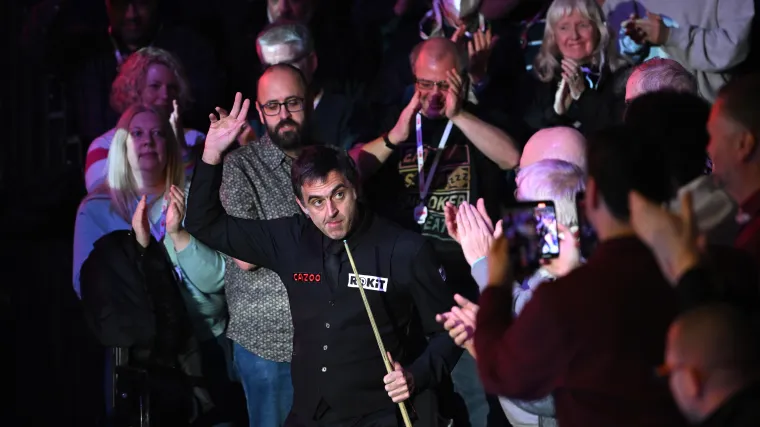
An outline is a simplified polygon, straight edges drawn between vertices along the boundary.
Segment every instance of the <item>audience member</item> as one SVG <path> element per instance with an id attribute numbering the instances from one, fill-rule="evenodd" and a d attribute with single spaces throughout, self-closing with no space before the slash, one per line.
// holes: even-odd
<path id="1" fill-rule="evenodd" d="M 147 47 L 135 52 L 125 61 L 111 87 L 110 104 L 114 111 L 122 113 L 133 104 L 138 103 L 160 109 L 164 115 L 170 117 L 172 128 L 180 144 L 184 162 L 187 166 L 187 178 L 192 174 L 192 148 L 201 145 L 205 137 L 203 133 L 182 126 L 181 112 L 187 111 L 193 101 L 190 88 L 181 65 L 172 54 L 162 49 Z M 85 182 L 87 191 L 91 192 L 106 179 L 108 171 L 107 157 L 117 128 L 113 128 L 92 141 L 87 152 L 85 167 Z"/>
<path id="2" fill-rule="evenodd" d="M 311 100 L 304 75 L 296 67 L 286 64 L 270 66 L 259 79 L 257 109 L 266 129 L 257 140 L 232 152 L 225 157 L 220 197 L 225 211 L 230 215 L 241 218 L 266 220 L 295 215 L 300 212 L 290 185 L 292 162 L 308 139 L 307 134 L 311 111 Z M 231 321 L 226 335 L 234 342 L 234 361 L 246 395 L 250 426 L 277 427 L 283 424 L 292 406 L 293 394 L 290 363 L 293 350 L 293 327 L 287 292 L 279 276 L 271 270 L 226 257 L 225 289 Z"/>
<path id="3" fill-rule="evenodd" d="M 161 250 L 173 265 L 180 285 L 179 290 L 192 326 L 192 337 L 199 342 L 202 365 L 189 365 L 186 372 L 196 376 L 210 376 L 212 381 L 224 381 L 228 374 L 226 357 L 229 353 L 224 335 L 227 324 L 226 302 L 223 292 L 224 265 L 222 256 L 199 242 L 183 228 L 184 200 L 181 188 L 185 188 L 185 175 L 178 144 L 168 119 L 161 109 L 136 104 L 125 111 L 119 121 L 108 158 L 109 168 L 105 185 L 84 199 L 77 214 L 74 237 L 73 285 L 77 295 L 85 299 L 89 296 L 80 293 L 80 270 L 102 237 L 116 231 L 133 229 L 142 246 L 146 248 L 151 236 L 162 246 Z M 108 293 L 109 283 L 89 283 L 81 289 L 100 289 L 100 293 Z M 114 311 L 122 316 L 144 316 L 140 309 L 130 306 L 132 312 Z M 212 402 L 204 402 L 204 409 L 208 409 Z M 107 314 L 109 307 L 101 307 Z M 101 321 L 109 317 L 101 315 Z M 224 399 L 221 395 L 212 399 Z M 106 266 L 91 266 L 98 269 Z"/>
<path id="4" fill-rule="evenodd" d="M 523 149 L 519 166 L 521 169 L 544 159 L 556 159 L 565 161 L 578 166 L 584 171 L 586 170 L 586 141 L 582 134 L 573 128 L 569 127 L 553 127 L 539 130 L 528 140 Z"/>
<path id="5" fill-rule="evenodd" d="M 499 205 L 505 194 L 500 168 L 513 168 L 519 161 L 518 143 L 502 129 L 486 121 L 484 112 L 462 100 L 464 61 L 458 54 L 457 46 L 448 39 L 434 37 L 420 44 L 413 53 L 411 63 L 417 81 L 415 94 L 411 102 L 401 111 L 395 124 L 389 132 L 369 143 L 357 146 L 352 152 L 367 182 L 365 189 L 376 212 L 390 218 L 405 227 L 420 232 L 430 239 L 446 270 L 447 280 L 459 287 L 458 291 L 473 298 L 477 295 L 477 287 L 470 275 L 470 269 L 457 244 L 446 233 L 444 209 L 446 201 L 458 203 L 483 197 L 488 203 L 488 213 L 495 218 L 499 213 Z M 488 409 L 471 357 L 465 353 L 452 374 L 455 386 L 467 404 L 471 425 L 484 425 Z M 376 176 L 369 176 L 382 164 Z"/>
<path id="6" fill-rule="evenodd" d="M 631 51 L 642 59 L 649 54 L 644 50 L 654 47 L 660 50 L 657 56 L 665 56 L 677 61 L 696 76 L 700 95 L 709 101 L 713 102 L 720 87 L 730 79 L 732 73 L 747 57 L 750 49 L 749 38 L 755 11 L 753 0 L 702 0 L 685 3 L 679 2 L 664 2 L 656 0 L 640 0 L 634 3 L 621 0 L 607 0 L 603 6 L 613 29 L 623 28 L 623 35 L 630 38 Z"/>
<path id="7" fill-rule="evenodd" d="M 625 118 L 625 123 L 640 131 L 649 142 L 656 142 L 658 151 L 651 156 L 663 155 L 670 172 L 668 179 L 663 185 L 670 187 L 673 192 L 672 208 L 677 209 L 679 205 L 677 195 L 691 191 L 699 230 L 705 234 L 709 243 L 728 246 L 732 246 L 738 232 L 736 221 L 737 207 L 728 194 L 722 190 L 711 176 L 705 174 L 709 136 L 706 126 L 710 111 L 710 105 L 695 94 L 666 91 L 645 94 L 637 98 L 629 105 Z"/>
<path id="8" fill-rule="evenodd" d="M 627 104 L 631 102 L 636 98 L 646 93 L 666 91 L 673 91 L 681 93 L 687 93 L 698 95 L 698 90 L 696 78 L 680 64 L 675 60 L 664 58 L 653 58 L 636 66 L 627 81 L 625 99 Z"/>
<path id="9" fill-rule="evenodd" d="M 760 141 L 760 96 L 760 75 L 755 74 L 741 77 L 725 86 L 720 92 L 711 112 L 707 127 L 711 139 L 707 148 L 713 163 L 713 173 L 728 193 L 740 206 L 740 214 L 738 220 L 740 227 L 739 235 L 735 243 L 736 247 L 748 251 L 755 260 L 760 260 L 760 151 L 757 146 Z"/>
<path id="10" fill-rule="evenodd" d="M 313 101 L 313 113 L 310 117 L 310 127 L 315 140 L 346 149 L 350 148 L 362 138 L 365 126 L 359 124 L 369 119 L 360 108 L 360 104 L 335 88 L 335 82 L 323 81 L 314 79 L 318 66 L 318 59 L 309 30 L 302 24 L 286 23 L 275 24 L 262 31 L 256 41 L 258 57 L 265 67 L 280 63 L 290 64 L 302 71 L 308 82 Z M 258 128 L 256 133 L 262 135 L 265 131 L 262 123 L 256 123 Z"/>
<path id="11" fill-rule="evenodd" d="M 523 168 L 519 172 L 516 198 L 520 201 L 531 201 L 552 200 L 555 204 L 558 227 L 560 231 L 560 256 L 544 265 L 520 283 L 514 283 L 512 314 L 517 317 L 539 286 L 544 283 L 565 275 L 581 264 L 577 233 L 578 220 L 575 202 L 576 194 L 584 189 L 584 172 L 576 165 L 557 159 L 544 159 Z M 498 238 L 501 233 L 501 223 L 493 227 L 484 212 L 483 203 L 479 201 L 477 209 L 465 203 L 456 208 L 452 204 L 447 205 L 446 218 L 449 234 L 459 243 L 472 267 L 472 274 L 482 291 L 487 286 L 488 276 L 487 256 L 494 238 Z M 549 426 L 556 422 L 552 397 L 536 401 L 514 401 L 501 397 L 500 402 L 512 426 Z M 458 308 L 438 317 L 458 344 L 463 345 L 474 357 L 471 336 L 475 328 L 475 315 L 479 307 L 457 294 Z M 468 314 L 459 316 L 459 310 Z"/>
<path id="12" fill-rule="evenodd" d="M 481 295 L 474 340 L 479 370 L 487 391 L 518 399 L 533 399 L 552 394 L 555 400 L 559 426 L 595 426 L 684 425 L 666 387 L 651 376 L 651 369 L 662 361 L 666 329 L 677 313 L 676 294 L 659 271 L 655 259 L 644 244 L 636 238 L 629 221 L 628 190 L 635 189 L 660 202 L 668 200 L 668 192 L 662 187 L 664 168 L 651 164 L 658 161 L 646 158 L 646 149 L 631 128 L 619 126 L 599 133 L 589 140 L 585 210 L 599 237 L 599 245 L 587 263 L 549 285 L 540 287 L 518 317 L 512 321 L 503 315 L 503 308 L 513 303 L 510 281 L 511 270 L 505 238 L 496 239 L 489 255 L 489 286 Z M 638 173 L 648 165 L 653 171 L 647 174 Z"/>
<path id="13" fill-rule="evenodd" d="M 671 391 L 681 411 L 692 424 L 707 427 L 744 427 L 760 425 L 760 345 L 756 319 L 746 315 L 731 306 L 718 304 L 701 307 L 680 315 L 671 326 L 668 334 L 665 364 L 660 368 L 660 373 L 668 376 Z"/>
<path id="14" fill-rule="evenodd" d="M 554 0 L 548 10 L 543 43 L 532 70 L 535 78 L 526 88 L 532 91 L 532 103 L 525 115 L 526 122 L 536 130 L 553 126 L 573 126 L 586 135 L 595 130 L 619 122 L 624 108 L 623 79 L 627 77 L 628 63 L 618 55 L 600 8 L 594 0 Z"/>
<path id="15" fill-rule="evenodd" d="M 164 49 L 176 56 L 188 74 L 188 81 L 195 98 L 194 108 L 182 112 L 185 125 L 194 128 L 203 128 L 207 122 L 206 113 L 215 105 L 221 89 L 218 84 L 221 76 L 212 46 L 204 39 L 188 29 L 168 23 L 160 14 L 162 0 L 131 1 L 127 0 L 106 0 L 109 23 L 108 32 L 102 29 L 101 37 L 89 42 L 100 45 L 100 49 L 84 62 L 75 73 L 71 91 L 77 132 L 82 140 L 91 141 L 115 125 L 121 113 L 110 108 L 109 97 L 112 83 L 129 56 L 143 47 L 154 47 Z"/>

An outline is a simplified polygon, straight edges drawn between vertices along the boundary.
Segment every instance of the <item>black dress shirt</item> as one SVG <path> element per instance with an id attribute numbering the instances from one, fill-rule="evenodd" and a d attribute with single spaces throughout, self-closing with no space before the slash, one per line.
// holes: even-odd
<path id="1" fill-rule="evenodd" d="M 387 374 L 347 257 L 341 256 L 334 290 L 327 283 L 324 254 L 326 237 L 306 218 L 300 215 L 266 221 L 240 219 L 226 215 L 218 199 L 222 168 L 198 161 L 189 198 L 185 226 L 192 235 L 210 247 L 238 259 L 273 270 L 279 274 L 288 292 L 294 324 L 294 350 L 292 361 L 294 396 L 293 411 L 303 417 L 313 417 L 321 401 L 326 403 L 334 414 L 339 413 L 341 418 L 349 418 L 396 406 L 385 391 L 382 378 Z M 462 352 L 435 321 L 435 314 L 448 310 L 453 304 L 452 292 L 445 280 L 446 275 L 442 265 L 436 259 L 431 246 L 420 236 L 366 211 L 357 228 L 348 241 L 386 350 L 413 375 L 416 393 L 433 387 L 453 368 Z M 410 326 L 416 320 L 422 323 L 424 334 L 410 334 Z M 422 351 L 413 351 L 426 336 L 430 339 Z"/>

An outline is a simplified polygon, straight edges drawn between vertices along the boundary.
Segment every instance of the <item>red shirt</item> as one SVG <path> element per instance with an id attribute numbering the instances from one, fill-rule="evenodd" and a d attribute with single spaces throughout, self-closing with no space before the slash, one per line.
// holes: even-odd
<path id="1" fill-rule="evenodd" d="M 475 342 L 479 372 L 487 392 L 517 399 L 533 400 L 553 393 L 559 425 L 563 427 L 644 427 L 651 426 L 678 427 L 686 425 L 671 397 L 666 381 L 655 377 L 654 368 L 663 362 L 667 328 L 678 312 L 676 293 L 663 277 L 651 252 L 635 237 L 610 240 L 600 243 L 588 263 L 557 281 L 543 284 L 517 318 L 512 321 L 510 309 L 512 296 L 510 287 L 487 288 L 482 294 L 475 335 Z"/>
<path id="2" fill-rule="evenodd" d="M 760 191 L 757 191 L 747 200 L 740 206 L 740 217 L 743 216 L 747 219 L 742 226 L 735 242 L 735 246 L 750 253 L 754 260 L 760 261 Z"/>

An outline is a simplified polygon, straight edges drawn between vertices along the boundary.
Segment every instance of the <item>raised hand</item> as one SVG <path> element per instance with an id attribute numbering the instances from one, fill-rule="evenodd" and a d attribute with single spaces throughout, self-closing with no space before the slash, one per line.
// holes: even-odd
<path id="1" fill-rule="evenodd" d="M 237 138 L 242 132 L 247 123 L 247 115 L 250 105 L 250 101 L 246 98 L 243 102 L 242 94 L 238 92 L 235 97 L 235 101 L 231 110 L 228 115 L 222 108 L 218 107 L 215 110 L 220 114 L 218 119 L 215 114 L 210 114 L 209 117 L 211 123 L 206 137 L 203 156 L 203 161 L 209 164 L 218 164 L 221 162 L 222 154 Z"/>
<path id="2" fill-rule="evenodd" d="M 468 43 L 468 53 L 470 66 L 469 71 L 472 82 L 476 84 L 482 81 L 487 75 L 487 68 L 493 47 L 498 40 L 498 36 L 493 36 L 490 28 L 484 32 L 482 29 L 474 33 L 472 39 Z"/>
<path id="3" fill-rule="evenodd" d="M 460 205 L 457 214 L 457 226 L 460 242 L 466 260 L 471 267 L 479 258 L 489 255 L 488 253 L 494 240 L 493 234 L 493 230 L 483 218 L 475 207 L 465 202 Z"/>
<path id="4" fill-rule="evenodd" d="M 402 402 L 409 399 L 414 389 L 414 380 L 411 373 L 405 370 L 398 362 L 394 362 L 390 353 L 387 351 L 387 356 L 394 370 L 383 378 L 386 390 L 394 403 Z"/>
<path id="5" fill-rule="evenodd" d="M 454 119 L 461 111 L 464 87 L 463 86 L 463 80 L 455 68 L 451 70 L 447 71 L 447 81 L 449 85 L 449 88 L 446 94 L 445 107 L 445 115 L 450 119 Z"/>
<path id="6" fill-rule="evenodd" d="M 173 132 L 177 141 L 183 149 L 187 148 L 184 134 L 184 130 L 183 126 L 181 122 L 179 106 L 178 102 L 175 98 L 172 102 L 173 108 L 172 112 L 169 119 Z"/>
<path id="7" fill-rule="evenodd" d="M 634 21 L 636 33 L 640 35 L 640 39 L 654 46 L 659 46 L 664 44 L 669 39 L 670 29 L 665 24 L 661 15 L 655 14 L 648 11 L 646 19 L 638 19 Z"/>
<path id="8" fill-rule="evenodd" d="M 564 58 L 561 60 L 562 76 L 567 83 L 569 92 L 573 99 L 578 99 L 586 88 L 586 82 L 583 76 L 579 64 L 573 60 L 568 58 Z"/>
<path id="9" fill-rule="evenodd" d="M 415 116 L 421 107 L 421 94 L 419 91 L 415 91 L 415 93 L 407 106 L 402 111 L 396 124 L 388 134 L 388 138 L 392 144 L 398 145 L 402 142 L 407 140 L 414 125 Z"/>
<path id="10" fill-rule="evenodd" d="M 445 330 L 449 332 L 450 337 L 454 340 L 455 344 L 467 350 L 474 357 L 476 357 L 473 340 L 476 324 L 476 315 L 480 307 L 457 293 L 454 298 L 458 306 L 452 307 L 452 311 L 445 313 L 436 315 L 436 321 L 442 324 Z"/>
<path id="11" fill-rule="evenodd" d="M 699 263 L 700 255 L 700 250 L 705 244 L 704 239 L 698 232 L 694 214 L 691 194 L 687 192 L 681 198 L 681 208 L 679 214 L 674 214 L 645 198 L 637 192 L 631 192 L 629 196 L 629 203 L 631 214 L 631 223 L 638 237 L 652 250 L 664 275 L 673 285 L 677 284 L 678 280 L 685 272 Z"/>
<path id="12" fill-rule="evenodd" d="M 170 190 L 170 192 L 166 196 L 169 202 L 166 217 L 166 233 L 171 236 L 178 234 L 182 229 L 182 224 L 185 214 L 185 196 L 183 191 L 179 189 L 179 187 L 173 185 Z"/>
<path id="13" fill-rule="evenodd" d="M 132 222 L 132 227 L 134 231 L 136 239 L 143 248 L 147 248 L 150 242 L 150 225 L 146 210 L 146 196 L 143 195 L 133 215 Z"/>

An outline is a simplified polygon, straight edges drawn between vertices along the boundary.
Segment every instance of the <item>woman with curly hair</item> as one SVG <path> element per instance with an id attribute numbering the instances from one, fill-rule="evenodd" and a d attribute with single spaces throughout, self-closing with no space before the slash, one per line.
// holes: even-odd
<path id="1" fill-rule="evenodd" d="M 607 28 L 601 9 L 596 0 L 553 0 L 547 11 L 543 42 L 534 62 L 532 85 L 526 85 L 532 89 L 532 103 L 526 114 L 526 121 L 535 130 L 557 126 L 571 126 L 586 134 L 603 127 L 621 121 L 625 105 L 624 98 L 625 85 L 630 63 L 618 53 L 613 33 Z"/>
<path id="2" fill-rule="evenodd" d="M 184 129 L 181 124 L 180 113 L 188 110 L 193 100 L 190 91 L 189 84 L 181 64 L 170 52 L 154 47 L 145 47 L 132 54 L 121 67 L 118 75 L 112 84 L 110 103 L 113 109 L 121 115 L 132 104 L 140 104 L 161 110 L 165 115 L 170 117 L 172 128 L 182 149 L 182 155 L 186 165 L 187 177 L 191 172 L 192 147 L 200 146 L 205 138 L 204 134 L 192 129 Z M 117 128 L 113 128 L 97 138 L 90 144 L 87 154 L 85 166 L 85 180 L 87 191 L 90 192 L 103 182 L 108 172 L 107 161 L 108 153 Z"/>

